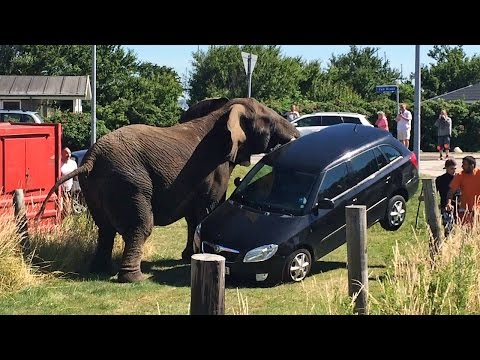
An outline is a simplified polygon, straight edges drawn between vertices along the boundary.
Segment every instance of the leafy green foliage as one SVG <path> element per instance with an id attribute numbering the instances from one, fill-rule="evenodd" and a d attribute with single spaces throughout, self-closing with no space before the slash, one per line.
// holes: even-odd
<path id="1" fill-rule="evenodd" d="M 177 101 L 183 91 L 178 75 L 173 69 L 144 62 L 139 62 L 132 51 L 127 51 L 119 45 L 98 45 L 97 50 L 97 119 L 104 121 L 108 129 L 112 130 L 128 124 L 141 123 L 159 126 L 168 126 L 177 122 L 181 111 Z M 90 75 L 92 62 L 91 45 L 0 45 L 0 74 L 11 75 Z M 83 106 L 86 112 L 90 111 L 90 104 L 88 103 Z"/>
<path id="2" fill-rule="evenodd" d="M 56 111 L 44 120 L 45 122 L 56 123 L 62 123 L 62 146 L 68 146 L 73 151 L 88 148 L 90 147 L 91 140 L 91 114 L 87 113 L 75 113 Z M 109 131 L 102 120 L 97 120 L 97 139 L 108 133 Z"/>
<path id="3" fill-rule="evenodd" d="M 476 83 L 480 81 L 480 56 L 475 55 L 471 58 L 467 57 L 462 46 L 451 46 L 444 45 L 440 46 L 436 46 L 427 54 L 436 62 L 428 66 L 424 65 L 422 68 L 421 79 L 422 87 L 424 90 L 424 95 L 427 99 Z"/>

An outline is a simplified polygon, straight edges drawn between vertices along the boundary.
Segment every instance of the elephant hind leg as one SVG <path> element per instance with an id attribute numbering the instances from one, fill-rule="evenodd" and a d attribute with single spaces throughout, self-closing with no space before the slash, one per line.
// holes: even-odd
<path id="1" fill-rule="evenodd" d="M 149 214 L 148 219 L 144 219 L 144 221 L 132 230 L 130 230 L 123 234 L 123 238 L 125 243 L 125 246 L 122 258 L 121 268 L 118 274 L 118 282 L 138 282 L 144 280 L 144 276 L 141 271 L 140 266 L 143 253 L 143 246 L 146 240 L 150 235 L 153 228 L 153 214 Z"/>
<path id="2" fill-rule="evenodd" d="M 112 260 L 112 253 L 116 231 L 111 225 L 107 224 L 102 224 L 98 230 L 98 239 L 96 251 L 93 259 L 90 266 L 90 272 L 98 274 L 114 275 Z"/>

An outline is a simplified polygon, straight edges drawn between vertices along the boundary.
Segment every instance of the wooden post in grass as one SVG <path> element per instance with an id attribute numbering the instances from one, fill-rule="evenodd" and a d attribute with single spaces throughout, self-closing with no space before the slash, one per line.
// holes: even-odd
<path id="1" fill-rule="evenodd" d="M 368 275 L 367 252 L 367 229 L 366 206 L 362 205 L 350 205 L 345 207 L 346 215 L 346 228 L 347 250 L 348 274 L 348 286 L 349 296 L 357 296 L 355 300 L 355 312 L 361 315 L 368 314 L 368 305 L 367 301 L 368 291 Z"/>
<path id="2" fill-rule="evenodd" d="M 438 252 L 442 244 L 444 239 L 443 232 L 443 228 L 441 224 L 439 207 L 438 207 L 436 199 L 436 189 L 434 179 L 430 178 L 428 179 L 422 179 L 423 183 L 425 208 L 426 218 L 427 222 L 432 234 L 432 238 L 431 238 L 429 243 L 430 247 L 430 255 L 433 261 L 434 257 Z"/>
<path id="3" fill-rule="evenodd" d="M 191 294 L 190 315 L 224 315 L 225 309 L 225 257 L 218 255 L 205 253 L 192 255 L 191 260 Z"/>
<path id="4" fill-rule="evenodd" d="M 16 189 L 14 192 L 13 200 L 15 220 L 16 220 L 17 228 L 18 233 L 21 235 L 21 244 L 23 252 L 28 254 L 30 251 L 30 243 L 29 241 L 28 230 L 26 212 L 23 189 Z"/>

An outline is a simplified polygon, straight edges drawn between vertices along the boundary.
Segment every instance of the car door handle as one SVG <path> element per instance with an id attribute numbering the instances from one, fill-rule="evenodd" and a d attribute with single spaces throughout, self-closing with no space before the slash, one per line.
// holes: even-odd
<path id="1" fill-rule="evenodd" d="M 352 203 L 354 203 L 359 199 L 355 198 L 353 200 L 352 198 Z"/>
<path id="2" fill-rule="evenodd" d="M 386 177 L 386 183 L 388 183 L 391 178 L 390 174 L 389 176 Z"/>

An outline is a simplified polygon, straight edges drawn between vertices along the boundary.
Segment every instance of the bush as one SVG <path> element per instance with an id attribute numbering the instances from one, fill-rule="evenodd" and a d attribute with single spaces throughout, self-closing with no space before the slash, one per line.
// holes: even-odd
<path id="1" fill-rule="evenodd" d="M 46 118 L 45 122 L 54 123 L 62 123 L 62 147 L 68 146 L 73 151 L 88 148 L 90 147 L 91 131 L 91 117 L 90 113 L 79 113 L 63 112 L 59 110 L 56 110 Z M 97 120 L 97 140 L 109 132 L 102 120 Z"/>

